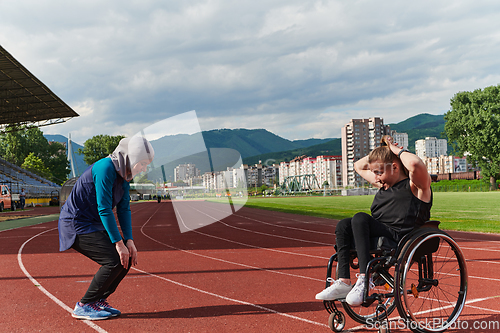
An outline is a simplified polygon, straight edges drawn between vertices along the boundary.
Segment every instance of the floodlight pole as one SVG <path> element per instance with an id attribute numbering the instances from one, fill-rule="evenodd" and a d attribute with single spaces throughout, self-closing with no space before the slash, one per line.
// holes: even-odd
<path id="1" fill-rule="evenodd" d="M 70 163 L 71 172 L 72 176 L 71 178 L 76 177 L 74 162 L 73 157 L 73 153 L 72 144 L 71 135 L 69 132 L 68 139 L 68 159 Z"/>

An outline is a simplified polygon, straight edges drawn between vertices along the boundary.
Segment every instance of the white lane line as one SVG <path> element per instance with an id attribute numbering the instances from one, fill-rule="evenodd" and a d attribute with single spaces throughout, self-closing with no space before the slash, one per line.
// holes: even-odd
<path id="1" fill-rule="evenodd" d="M 483 243 L 500 243 L 500 240 L 483 240 L 479 238 L 473 239 L 475 238 L 468 238 L 456 237 L 452 237 L 456 240 L 462 240 L 468 242 L 473 242 L 475 241 Z M 468 234 L 473 235 L 477 236 L 479 234 L 473 232 Z M 453 230 L 449 230 L 449 232 L 453 232 Z"/>
<path id="2" fill-rule="evenodd" d="M 239 242 L 225 238 L 220 237 L 213 235 L 201 232 L 197 230 L 191 230 L 191 232 L 193 232 L 209 237 L 240 245 L 252 248 L 263 250 L 280 253 L 297 256 L 303 256 L 317 259 L 326 260 L 330 259 L 328 257 L 324 257 L 313 255 L 306 254 L 281 250 L 274 249 L 270 248 L 266 248 L 249 244 L 245 243 Z"/>
<path id="3" fill-rule="evenodd" d="M 176 285 L 182 287 L 198 292 L 215 297 L 228 301 L 236 303 L 254 307 L 264 311 L 268 312 L 289 318 L 316 325 L 324 327 L 328 327 L 327 325 L 310 320 L 292 315 L 280 312 L 266 307 L 248 302 L 235 299 L 224 296 L 210 292 L 194 287 L 160 276 L 155 274 L 151 273 L 132 267 L 132 269 L 142 273 L 168 282 Z"/>
<path id="4" fill-rule="evenodd" d="M 466 259 L 466 262 L 476 262 L 488 264 L 500 264 L 500 262 L 496 261 L 490 261 L 475 259 Z"/>
<path id="5" fill-rule="evenodd" d="M 175 247 L 171 245 L 162 242 L 152 237 L 145 233 L 144 228 L 154 215 L 155 215 L 159 208 L 158 208 L 144 224 L 141 228 L 141 232 L 144 236 L 157 243 L 172 249 L 193 255 L 212 260 L 218 261 L 229 264 L 243 267 L 254 270 L 260 271 L 264 271 L 277 274 L 305 279 L 324 282 L 324 279 L 313 278 L 305 276 L 282 272 L 277 270 L 273 270 L 262 268 L 263 267 L 252 266 L 222 259 L 201 254 L 196 252 Z M 199 232 L 196 229 L 191 231 L 202 235 L 206 234 Z M 286 253 L 286 251 L 277 251 L 288 254 L 296 255 L 294 252 Z M 215 238 L 222 240 L 227 240 L 220 237 L 212 236 Z M 185 225 L 179 213 L 178 215 L 181 219 L 181 223 Z M 251 245 L 247 245 L 242 243 L 237 243 L 239 244 L 252 247 Z M 269 250 L 264 248 L 254 247 L 260 249 Z M 205 235 L 211 237 L 211 235 Z"/>
<path id="6" fill-rule="evenodd" d="M 71 314 L 73 313 L 73 309 L 65 304 L 52 294 L 45 289 L 37 280 L 32 277 L 25 267 L 22 260 L 22 251 L 27 243 L 35 238 L 47 232 L 59 229 L 57 227 L 42 232 L 32 237 L 23 243 L 19 249 L 17 258 L 18 260 L 18 264 L 21 269 L 28 279 L 42 292 L 58 305 Z M 100 333 L 107 333 L 107 331 L 95 324 L 91 321 L 87 320 L 79 320 L 86 324 L 95 330 Z M 140 211 L 144 209 L 135 210 Z M 132 214 L 136 213 L 134 211 Z"/>
<path id="7" fill-rule="evenodd" d="M 500 313 L 500 311 L 484 308 L 470 305 L 470 304 L 483 301 L 489 300 L 491 299 L 500 297 L 500 296 L 490 296 L 492 297 L 474 299 L 469 301 L 465 301 L 464 309 L 467 308 L 472 308 L 481 310 L 488 311 L 495 313 Z M 344 331 L 349 332 L 351 332 L 356 331 L 362 329 L 366 329 L 366 325 L 360 325 Z M 437 311 L 448 307 L 452 307 L 455 305 L 446 307 L 446 306 L 438 309 L 434 309 L 430 312 L 429 310 L 416 313 L 414 314 L 416 315 Z M 389 318 L 390 323 L 391 322 L 395 322 L 403 318 L 399 317 L 401 316 L 398 316 Z"/>
<path id="8" fill-rule="evenodd" d="M 301 242 L 314 244 L 324 246 L 333 246 L 332 244 L 328 243 L 319 242 L 306 240 L 295 238 L 278 235 L 275 235 L 267 233 L 250 230 L 233 226 L 221 221 L 218 219 L 194 207 L 191 208 L 206 216 L 230 228 L 231 228 L 251 233 L 268 236 L 271 237 L 280 238 L 289 240 Z M 193 229 L 187 228 L 191 230 Z"/>
<path id="9" fill-rule="evenodd" d="M 303 318 L 284 313 L 252 303 L 231 298 L 210 292 L 194 287 L 145 271 L 132 267 L 136 271 L 158 278 L 176 285 L 218 298 L 236 303 L 250 306 L 275 314 L 308 323 L 324 327 L 328 327 L 327 325 Z M 253 267 L 250 266 L 232 262 L 195 253 L 187 250 L 179 249 L 167 244 L 165 244 L 151 237 L 143 232 L 143 227 L 149 222 L 159 209 L 159 207 L 144 224 L 141 228 L 143 235 L 152 240 L 160 244 L 162 244 L 170 248 L 175 249 L 187 253 L 215 260 L 246 267 Z M 276 273 L 315 280 L 311 278 L 275 271 L 273 271 L 257 267 L 252 269 L 267 271 L 274 273 Z M 181 222 L 184 223 L 180 214 L 176 215 L 181 218 Z M 317 281 L 323 281 L 322 279 Z"/>
<path id="10" fill-rule="evenodd" d="M 238 242 L 212 235 L 197 231 L 198 230 L 191 229 L 191 231 L 210 237 L 242 245 L 249 247 L 267 250 L 296 255 L 306 256 L 323 259 L 329 259 L 327 258 L 321 257 L 308 255 L 299 253 L 295 253 L 291 252 L 265 248 L 260 247 L 242 243 Z M 250 232 L 254 232 L 253 231 L 232 226 L 220 221 L 216 218 L 205 213 L 193 207 L 197 211 L 211 218 L 215 221 L 219 221 L 223 225 L 233 228 L 240 229 Z M 477 276 L 469 275 L 468 278 L 472 278 L 485 280 L 500 281 L 500 279 L 493 278 L 489 278 Z M 266 235 L 280 237 L 284 237 L 282 236 L 272 235 L 267 233 Z M 188 229 L 190 228 L 183 223 L 183 225 Z M 254 219 L 250 219 L 255 221 L 260 222 L 260 221 Z M 464 247 L 459 247 L 462 249 Z"/>
<path id="11" fill-rule="evenodd" d="M 325 235 L 330 235 L 334 237 L 335 233 L 324 232 L 306 229 L 294 227 L 272 223 L 266 222 L 252 218 L 248 217 L 238 214 L 232 214 L 235 216 L 257 222 L 262 224 L 274 226 L 273 227 L 287 228 L 286 229 L 301 231 L 304 232 L 315 233 Z"/>
<path id="12" fill-rule="evenodd" d="M 334 219 L 317 217 L 305 215 L 301 216 L 320 219 L 324 219 L 324 221 L 318 220 L 306 221 L 290 217 L 291 216 L 297 216 L 297 214 L 280 212 L 278 211 L 274 211 L 256 208 L 250 208 L 256 210 L 250 215 L 258 215 L 268 217 L 277 217 L 277 219 L 284 219 L 284 216 L 280 214 L 290 214 L 286 218 L 287 221 L 292 221 L 320 226 L 329 227 L 334 227 L 330 224 L 328 220 L 335 221 Z"/>
<path id="13" fill-rule="evenodd" d="M 182 220 L 182 223 L 186 229 L 188 229 L 193 232 L 209 237 L 240 245 L 246 246 L 246 247 L 259 249 L 269 251 L 287 254 L 298 256 L 303 256 L 318 259 L 324 260 L 328 260 L 330 257 L 324 257 L 306 254 L 286 251 L 273 249 L 271 248 L 266 248 L 235 241 L 225 238 L 220 237 L 213 235 L 201 232 L 197 230 L 189 228 Z M 213 222 L 218 222 L 224 225 L 232 227 L 222 222 L 218 219 L 202 212 L 205 215 L 209 217 L 215 221 Z M 275 235 L 265 234 L 269 236 L 273 236 Z"/>
<path id="14" fill-rule="evenodd" d="M 334 237 L 335 233 L 333 233 L 318 231 L 300 228 L 283 225 L 280 225 L 263 221 L 235 213 L 234 212 L 233 216 L 235 216 L 253 221 L 257 222 L 262 224 L 269 225 L 276 227 L 284 228 L 288 229 L 301 231 L 305 232 L 314 233 L 325 235 L 330 235 Z M 221 210 L 209 205 L 206 205 L 207 208 L 217 211 L 221 212 L 225 212 Z M 296 221 L 304 223 L 309 223 L 304 221 L 294 220 Z M 195 209 L 199 211 L 198 209 L 194 208 Z"/>
<path id="15" fill-rule="evenodd" d="M 21 247 L 19 248 L 17 257 L 19 266 L 28 279 L 42 292 L 58 305 L 65 310 L 71 314 L 74 310 L 68 306 L 52 294 L 45 289 L 37 280 L 32 277 L 25 267 L 22 260 L 22 251 L 26 244 L 35 238 L 45 233 L 50 231 L 57 230 L 57 228 L 53 228 L 42 232 L 32 237 L 23 243 Z M 91 321 L 85 320 L 80 320 L 89 326 L 96 331 L 100 333 L 107 333 L 107 331 L 95 324 Z"/>
<path id="16" fill-rule="evenodd" d="M 496 249 L 480 248 L 476 248 L 464 247 L 460 246 L 461 249 L 474 250 L 479 251 L 496 252 L 500 252 L 500 249 Z"/>

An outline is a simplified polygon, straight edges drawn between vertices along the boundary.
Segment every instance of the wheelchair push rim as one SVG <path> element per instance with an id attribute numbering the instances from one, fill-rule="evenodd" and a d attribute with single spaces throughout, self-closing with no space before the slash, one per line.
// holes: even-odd
<path id="1" fill-rule="evenodd" d="M 413 241 L 408 247 L 398 265 L 395 282 L 395 289 L 400 291 L 395 300 L 400 316 L 407 320 L 410 329 L 415 332 L 443 332 L 453 325 L 458 318 L 464 306 L 467 292 L 467 270 L 464 256 L 457 243 L 443 231 L 422 236 Z"/>

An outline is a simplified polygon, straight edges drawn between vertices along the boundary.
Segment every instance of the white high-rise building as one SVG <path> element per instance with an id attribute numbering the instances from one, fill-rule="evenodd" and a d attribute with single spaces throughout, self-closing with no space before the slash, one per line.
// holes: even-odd
<path id="1" fill-rule="evenodd" d="M 315 174 L 317 179 L 320 186 L 323 187 L 323 184 L 328 183 L 328 188 L 337 188 L 342 186 L 342 176 L 341 172 L 342 168 L 342 156 L 318 156 L 316 159 L 316 163 Z"/>
<path id="2" fill-rule="evenodd" d="M 409 145 L 408 138 L 408 134 L 406 133 L 398 133 L 395 131 L 390 131 L 392 132 L 391 135 L 393 139 L 393 142 L 397 143 L 399 147 L 401 147 L 404 149 L 408 149 L 408 143 Z"/>
<path id="3" fill-rule="evenodd" d="M 354 171 L 354 164 L 356 161 L 369 154 L 371 150 L 372 150 L 380 145 L 380 141 L 383 136 L 390 133 L 390 127 L 383 124 L 383 119 L 376 117 L 365 119 L 351 119 L 351 121 L 343 127 L 341 132 L 342 148 L 342 168 L 343 186 L 357 186 L 361 184 L 362 178 Z"/>
<path id="4" fill-rule="evenodd" d="M 434 137 L 426 137 L 425 139 L 417 140 L 415 143 L 415 147 L 416 155 L 420 157 L 422 160 L 428 157 L 438 157 L 442 155 L 447 155 L 447 139 L 438 139 Z"/>

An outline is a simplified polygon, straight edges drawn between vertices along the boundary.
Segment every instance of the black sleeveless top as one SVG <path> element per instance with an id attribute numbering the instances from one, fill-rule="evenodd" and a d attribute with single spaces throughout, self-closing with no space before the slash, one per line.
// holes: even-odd
<path id="1" fill-rule="evenodd" d="M 432 192 L 430 202 L 426 203 L 414 196 L 411 190 L 410 183 L 410 179 L 406 178 L 387 189 L 381 188 L 375 195 L 371 208 L 372 217 L 381 222 L 389 226 L 395 233 L 395 237 L 397 241 L 416 226 L 420 226 L 430 219 L 430 210 L 432 206 Z"/>

